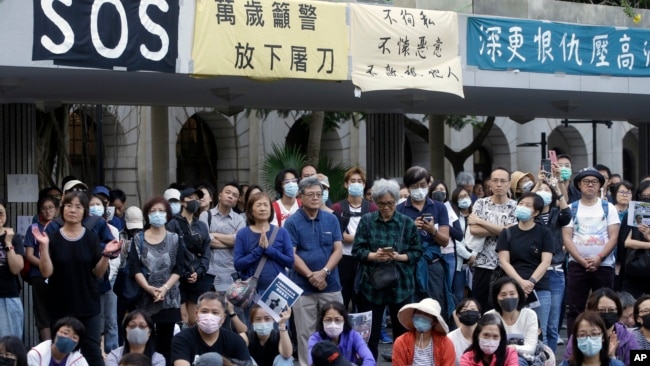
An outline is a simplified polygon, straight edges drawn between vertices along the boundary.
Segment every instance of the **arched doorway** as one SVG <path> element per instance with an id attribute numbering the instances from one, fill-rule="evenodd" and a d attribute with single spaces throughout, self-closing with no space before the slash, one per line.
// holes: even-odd
<path id="1" fill-rule="evenodd" d="M 185 122 L 179 133 L 176 145 L 176 155 L 177 161 L 176 176 L 177 182 L 182 183 L 190 184 L 201 181 L 214 182 L 218 182 L 217 177 L 217 167 L 216 163 L 217 151 L 215 140 L 213 135 L 208 125 L 200 115 L 194 114 Z"/>
<path id="2" fill-rule="evenodd" d="M 578 172 L 581 169 L 590 166 L 589 158 L 584 140 L 578 130 L 572 126 L 565 127 L 563 126 L 557 126 L 550 134 L 548 138 L 548 150 L 555 150 L 557 154 L 567 154 L 571 157 L 572 168 L 574 172 Z"/>

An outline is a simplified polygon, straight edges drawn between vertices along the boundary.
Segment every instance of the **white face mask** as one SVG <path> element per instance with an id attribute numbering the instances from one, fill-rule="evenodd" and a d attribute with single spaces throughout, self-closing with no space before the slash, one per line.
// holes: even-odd
<path id="1" fill-rule="evenodd" d="M 335 338 L 339 336 L 342 332 L 344 327 L 344 323 L 338 324 L 334 322 L 323 322 L 324 330 L 327 335 L 331 338 Z"/>
<path id="2" fill-rule="evenodd" d="M 418 188 L 416 189 L 410 189 L 410 196 L 414 201 L 419 202 L 423 201 L 426 197 L 428 190 L 425 188 Z"/>

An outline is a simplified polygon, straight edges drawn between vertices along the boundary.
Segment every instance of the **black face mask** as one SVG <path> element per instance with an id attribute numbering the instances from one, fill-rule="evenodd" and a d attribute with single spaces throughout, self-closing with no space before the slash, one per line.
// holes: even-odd
<path id="1" fill-rule="evenodd" d="M 601 318 L 605 324 L 606 329 L 608 329 L 618 321 L 618 317 L 617 313 L 613 313 L 607 312 L 609 313 L 600 313 Z"/>
<path id="2" fill-rule="evenodd" d="M 193 214 L 197 212 L 200 206 L 198 201 L 196 200 L 192 200 L 194 201 L 190 201 L 186 202 L 186 204 L 185 208 L 189 213 Z"/>
<path id="3" fill-rule="evenodd" d="M 16 360 L 9 358 L 4 357 L 0 357 L 0 366 L 14 366 L 16 362 Z"/>
<path id="4" fill-rule="evenodd" d="M 468 326 L 472 326 L 476 324 L 480 318 L 480 314 L 478 311 L 474 310 L 468 310 L 461 312 L 458 317 L 460 322 L 465 325 Z"/>
<path id="5" fill-rule="evenodd" d="M 642 323 L 643 328 L 648 329 L 650 330 L 650 314 L 646 314 L 648 315 L 641 316 Z"/>
<path id="6" fill-rule="evenodd" d="M 435 191 L 433 192 L 432 193 L 432 199 L 436 201 L 443 202 L 444 202 L 446 197 L 446 193 L 441 191 Z"/>

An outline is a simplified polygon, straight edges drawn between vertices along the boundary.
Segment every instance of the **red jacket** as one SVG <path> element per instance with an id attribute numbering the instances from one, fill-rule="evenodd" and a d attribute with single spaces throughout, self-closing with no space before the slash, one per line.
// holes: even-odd
<path id="1" fill-rule="evenodd" d="M 393 348 L 392 366 L 403 366 L 412 365 L 413 361 L 415 344 L 415 331 L 410 331 L 396 338 Z M 455 366 L 455 350 L 452 341 L 444 335 L 443 335 L 432 330 L 432 339 L 434 347 L 434 353 L 433 355 L 435 366 Z"/>
<path id="2" fill-rule="evenodd" d="M 477 364 L 474 360 L 474 351 L 468 351 L 463 354 L 460 361 L 460 366 L 483 366 L 483 363 L 479 361 Z M 505 362 L 503 366 L 517 366 L 519 365 L 517 352 L 508 346 L 506 349 L 506 357 Z M 496 366 L 496 356 L 492 354 L 492 359 L 489 366 Z"/>

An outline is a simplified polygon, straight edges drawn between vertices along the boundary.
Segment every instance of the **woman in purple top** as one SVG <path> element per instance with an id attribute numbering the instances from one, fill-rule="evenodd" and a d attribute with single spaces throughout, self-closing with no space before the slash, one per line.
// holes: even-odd
<path id="1" fill-rule="evenodd" d="M 313 347 L 318 343 L 324 340 L 329 340 L 337 345 L 342 355 L 349 361 L 354 364 L 359 364 L 362 366 L 376 366 L 376 361 L 364 340 L 360 334 L 353 330 L 346 308 L 340 302 L 331 302 L 324 305 L 319 312 L 317 323 L 317 330 L 309 339 L 308 343 L 309 357 L 308 364 L 312 366 L 311 352 Z"/>

